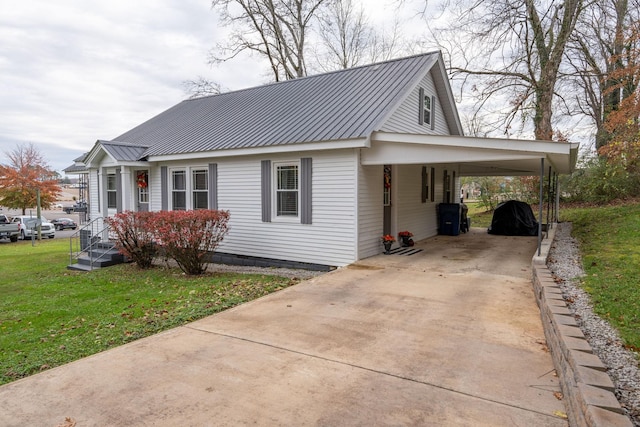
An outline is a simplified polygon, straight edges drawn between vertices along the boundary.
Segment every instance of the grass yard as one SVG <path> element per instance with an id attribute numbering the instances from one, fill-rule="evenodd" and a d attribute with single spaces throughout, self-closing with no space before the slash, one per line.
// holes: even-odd
<path id="1" fill-rule="evenodd" d="M 640 202 L 614 206 L 579 208 L 560 208 L 561 220 L 573 222 L 573 235 L 579 240 L 586 275 L 582 280 L 582 286 L 591 296 L 595 310 L 599 315 L 610 322 L 620 333 L 627 346 L 636 351 L 640 351 Z"/>
<path id="2" fill-rule="evenodd" d="M 132 264 L 120 265 L 87 273 L 67 271 L 69 242 L 61 239 L 39 242 L 33 248 L 30 242 L 0 243 L 0 384 L 7 383 L 30 375 L 212 314 L 292 285 L 294 280 L 267 275 L 207 274 L 201 277 L 187 277 L 178 269 L 157 268 L 145 272 Z"/>

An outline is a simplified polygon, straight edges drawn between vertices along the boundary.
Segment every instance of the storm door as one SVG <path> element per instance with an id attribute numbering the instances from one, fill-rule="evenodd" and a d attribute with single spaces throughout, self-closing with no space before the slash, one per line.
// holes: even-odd
<path id="1" fill-rule="evenodd" d="M 148 171 L 144 170 L 137 170 L 136 173 L 137 202 L 137 211 L 141 212 L 145 212 L 149 210 L 149 202 Z"/>

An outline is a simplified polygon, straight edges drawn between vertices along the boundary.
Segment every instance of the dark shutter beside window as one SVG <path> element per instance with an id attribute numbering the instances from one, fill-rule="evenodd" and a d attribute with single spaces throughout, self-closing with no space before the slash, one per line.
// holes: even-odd
<path id="1" fill-rule="evenodd" d="M 208 166 L 208 177 L 209 181 L 208 185 L 209 199 L 209 209 L 215 210 L 218 209 L 217 190 L 217 163 L 210 163 Z"/>
<path id="2" fill-rule="evenodd" d="M 421 174 L 422 180 L 422 189 L 421 200 L 422 204 L 427 202 L 428 192 L 428 184 L 427 167 L 423 165 L 422 170 L 422 176 Z"/>
<path id="3" fill-rule="evenodd" d="M 301 224 L 312 224 L 312 158 L 301 158 L 301 166 L 300 189 L 301 193 L 300 197 L 301 201 Z"/>
<path id="4" fill-rule="evenodd" d="M 435 111 L 436 103 L 435 105 L 436 100 L 435 96 L 432 96 L 431 99 L 431 120 L 430 122 L 431 126 L 431 130 L 434 130 L 435 128 Z"/>
<path id="5" fill-rule="evenodd" d="M 261 193 L 262 215 L 262 222 L 271 222 L 271 160 L 263 160 L 261 163 Z"/>
<path id="6" fill-rule="evenodd" d="M 161 174 L 161 210 L 166 211 L 168 210 L 168 170 L 167 166 L 162 166 L 160 170 Z"/>
<path id="7" fill-rule="evenodd" d="M 418 103 L 418 113 L 419 111 L 418 117 L 418 121 L 419 125 L 423 125 L 424 123 L 424 90 L 421 86 L 419 89 L 418 98 L 419 102 Z"/>

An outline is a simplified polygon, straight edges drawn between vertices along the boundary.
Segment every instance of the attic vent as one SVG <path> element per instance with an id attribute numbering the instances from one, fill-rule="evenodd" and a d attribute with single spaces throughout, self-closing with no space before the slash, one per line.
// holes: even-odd
<path id="1" fill-rule="evenodd" d="M 374 65 L 371 69 L 371 71 L 375 71 L 379 70 L 380 66 L 379 63 L 378 65 Z"/>

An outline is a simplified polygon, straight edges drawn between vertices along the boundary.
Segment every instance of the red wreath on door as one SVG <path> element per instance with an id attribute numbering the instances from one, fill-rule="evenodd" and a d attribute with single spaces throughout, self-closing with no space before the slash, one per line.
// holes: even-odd
<path id="1" fill-rule="evenodd" d="M 140 188 L 147 188 L 148 185 L 147 180 L 147 173 L 145 172 L 139 172 L 137 176 L 137 186 Z"/>

